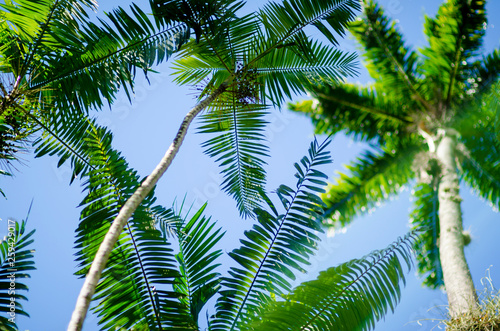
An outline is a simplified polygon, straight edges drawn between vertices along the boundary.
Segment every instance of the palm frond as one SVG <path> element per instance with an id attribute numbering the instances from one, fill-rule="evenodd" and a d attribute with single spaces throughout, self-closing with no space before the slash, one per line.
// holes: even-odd
<path id="1" fill-rule="evenodd" d="M 333 45 L 338 45 L 338 36 L 343 37 L 348 23 L 354 19 L 356 11 L 359 11 L 360 6 L 358 1 L 348 0 L 335 0 L 331 1 L 313 0 L 287 0 L 280 3 L 276 3 L 272 2 L 266 5 L 259 13 L 260 20 L 264 28 L 266 39 L 271 39 L 276 46 L 284 45 L 288 43 L 296 43 L 297 48 L 304 44 L 304 39 L 303 28 L 309 25 L 314 25 Z M 315 54 L 308 51 L 307 54 Z"/>
<path id="2" fill-rule="evenodd" d="M 276 192 L 284 209 L 284 214 L 279 214 L 277 209 L 265 193 L 261 193 L 268 205 L 268 210 L 256 209 L 257 222 L 250 231 L 245 232 L 245 239 L 240 240 L 242 246 L 229 254 L 240 266 L 231 268 L 229 272 L 230 277 L 223 277 L 221 295 L 216 306 L 217 311 L 215 317 L 211 322 L 211 330 L 231 330 L 240 329 L 259 313 L 263 306 L 270 301 L 272 295 L 281 296 L 289 292 L 291 288 L 289 281 L 295 279 L 293 269 L 304 272 L 303 266 L 308 264 L 308 258 L 316 248 L 319 238 L 315 235 L 315 231 L 322 231 L 318 219 L 323 211 L 323 203 L 315 193 L 323 191 L 321 187 L 325 184 L 326 175 L 315 169 L 317 166 L 331 162 L 329 154 L 325 149 L 329 141 L 320 144 L 315 140 L 309 148 L 309 155 L 302 158 L 300 162 L 295 164 L 297 181 L 296 190 L 281 184 Z"/>
<path id="3" fill-rule="evenodd" d="M 99 323 L 103 330 L 113 330 L 117 327 L 129 328 L 145 325 L 151 330 L 159 330 L 169 326 L 181 311 L 177 295 L 171 287 L 179 276 L 173 251 L 169 244 L 156 227 L 155 219 L 150 210 L 158 210 L 153 205 L 154 199 L 151 193 L 136 211 L 126 226 L 111 254 L 107 266 L 104 270 L 93 299 L 98 303 L 93 309 L 99 315 Z M 87 173 L 88 179 L 85 184 L 85 188 L 88 192 L 82 203 L 81 220 L 77 230 L 76 247 L 80 270 L 76 273 L 82 276 L 86 274 L 100 245 L 112 222 L 123 204 L 139 184 L 139 178 L 135 171 L 129 168 L 123 157 L 111 147 L 112 136 L 102 128 L 95 126 L 85 141 L 91 157 L 90 164 L 94 167 Z"/>
<path id="4" fill-rule="evenodd" d="M 439 217 L 438 212 L 439 208 L 438 191 L 436 187 L 431 183 L 421 182 L 413 189 L 414 207 L 410 216 L 410 221 L 412 230 L 421 229 L 423 230 L 413 244 L 413 249 L 419 254 L 416 254 L 417 266 L 417 272 L 423 279 L 423 285 L 435 289 L 444 286 L 443 274 L 439 256 L 438 240 L 439 238 Z"/>
<path id="5" fill-rule="evenodd" d="M 495 84 L 498 79 L 500 75 L 500 49 L 496 49 L 489 54 L 483 57 L 482 61 L 477 61 L 473 64 L 469 74 L 470 79 L 467 79 L 466 83 L 467 89 L 469 94 L 476 94 L 476 92 L 481 92 L 488 91 L 491 85 Z"/>
<path id="6" fill-rule="evenodd" d="M 13 331 L 18 330 L 16 323 L 16 314 L 30 316 L 24 309 L 21 302 L 28 299 L 25 295 L 21 294 L 24 291 L 28 291 L 28 287 L 23 283 L 23 279 L 30 278 L 29 271 L 35 270 L 33 258 L 34 250 L 29 247 L 34 241 L 32 237 L 35 231 L 35 229 L 26 234 L 26 220 L 20 223 L 9 219 L 7 223 L 8 234 L 4 239 L 0 241 L 0 312 L 2 312 L 0 319 L 0 329 L 8 331 Z"/>
<path id="7" fill-rule="evenodd" d="M 383 149 L 375 153 L 367 151 L 353 163 L 347 166 L 348 174 L 341 173 L 335 184 L 329 185 L 326 192 L 322 197 L 328 208 L 325 214 L 323 223 L 327 226 L 344 226 L 350 222 L 354 216 L 365 213 L 398 192 L 414 175 L 412 170 L 413 158 L 420 149 L 419 145 L 414 144 L 407 146 L 402 146 L 398 149 L 392 150 Z"/>
<path id="8" fill-rule="evenodd" d="M 220 274 L 215 270 L 221 265 L 215 262 L 222 253 L 222 250 L 213 250 L 215 245 L 217 244 L 224 234 L 220 228 L 214 228 L 216 224 L 202 214 L 207 206 L 205 204 L 188 220 L 179 223 L 178 227 L 179 253 L 175 255 L 179 264 L 180 274 L 174 285 L 175 291 L 181 295 L 181 302 L 184 306 L 186 310 L 184 317 L 177 323 L 187 328 L 198 330 L 198 320 L 200 312 L 209 299 L 213 297 L 218 291 L 220 287 Z"/>
<path id="9" fill-rule="evenodd" d="M 419 90 L 420 81 L 416 75 L 415 70 L 419 62 L 417 54 L 405 45 L 403 37 L 396 27 L 396 23 L 387 18 L 380 6 L 371 0 L 363 0 L 363 16 L 350 24 L 349 30 L 361 44 L 365 51 L 363 55 L 367 62 L 366 66 L 372 78 L 374 78 L 387 94 L 392 94 L 395 96 L 404 97 L 410 108 L 417 108 L 419 107 L 430 108 L 427 102 L 421 94 Z"/>
<path id="10" fill-rule="evenodd" d="M 446 1 L 440 7 L 435 18 L 426 17 L 424 30 L 430 44 L 420 52 L 426 57 L 422 67 L 427 79 L 433 81 L 434 91 L 428 91 L 434 94 L 434 99 L 438 98 L 444 100 L 446 105 L 458 102 L 465 96 L 466 89 L 465 82 L 469 79 L 468 72 L 472 58 L 478 54 L 485 31 L 484 26 L 486 22 L 485 1 L 479 0 L 460 0 L 456 1 Z"/>
<path id="11" fill-rule="evenodd" d="M 366 141 L 377 139 L 379 143 L 383 143 L 385 136 L 389 134 L 395 137 L 405 136 L 405 127 L 414 120 L 407 114 L 410 110 L 408 105 L 401 105 L 388 96 L 377 92 L 374 86 L 365 87 L 355 84 L 344 83 L 337 85 L 324 84 L 309 90 L 316 101 L 304 101 L 289 105 L 291 110 L 304 113 L 311 117 L 317 133 L 335 134 L 341 131 L 358 139 Z M 382 131 L 385 135 L 380 135 Z"/>
<path id="12" fill-rule="evenodd" d="M 346 77 L 353 76 L 357 73 L 356 66 L 352 64 L 355 58 L 355 54 L 344 53 L 335 48 L 317 42 L 309 44 L 309 51 L 314 54 L 314 58 L 310 59 L 306 58 L 291 47 L 282 47 L 273 49 L 272 45 L 270 40 L 265 40 L 266 45 L 257 45 L 256 49 L 272 49 L 267 54 L 267 56 L 253 62 L 252 67 L 256 72 L 257 76 L 257 83 L 261 88 L 261 99 L 267 99 L 279 107 L 286 98 L 292 98 L 293 95 L 306 92 L 306 90 L 323 82 L 332 83 L 337 83 Z"/>
<path id="13" fill-rule="evenodd" d="M 260 317 L 260 321 L 251 326 L 248 330 L 372 330 L 376 322 L 385 316 L 389 309 L 393 312 L 401 297 L 400 289 L 405 280 L 403 267 L 411 268 L 411 243 L 417 239 L 414 231 L 405 237 L 399 239 L 384 250 L 375 251 L 360 259 L 355 259 L 324 271 L 314 280 L 302 283 L 281 301 L 271 303 Z"/>
<path id="14" fill-rule="evenodd" d="M 69 111 L 63 110 L 50 110 L 39 120 L 37 119 L 38 125 L 41 127 L 42 131 L 38 138 L 32 143 L 35 148 L 35 157 L 41 157 L 45 155 L 57 155 L 59 159 L 57 166 L 61 167 L 68 159 L 73 172 L 70 179 L 70 183 L 79 176 L 85 176 L 89 170 L 93 168 L 90 163 L 86 141 L 96 125 L 95 121 L 88 118 L 83 112 L 76 110 Z"/>
<path id="15" fill-rule="evenodd" d="M 500 161 L 500 135 L 498 130 L 500 127 L 500 93 L 498 92 L 500 87 L 500 82 L 496 81 L 490 88 L 485 91 L 480 99 L 470 104 L 469 109 L 468 116 L 461 118 L 457 125 L 461 136 L 457 151 L 460 158 L 460 170 L 462 179 L 466 181 L 477 194 L 485 199 L 496 208 L 500 208 Z"/>
<path id="16" fill-rule="evenodd" d="M 254 208 L 260 206 L 261 198 L 259 191 L 263 189 L 265 183 L 266 175 L 264 168 L 265 162 L 263 158 L 269 157 L 269 148 L 263 144 L 265 139 L 264 130 L 267 123 L 264 119 L 267 107 L 257 104 L 246 104 L 244 100 L 236 100 L 236 95 L 231 95 L 232 101 L 223 101 L 220 106 L 216 103 L 213 110 L 202 116 L 203 125 L 198 129 L 202 133 L 216 134 L 215 136 L 204 143 L 205 153 L 212 157 L 215 157 L 222 168 L 223 178 L 222 188 L 230 195 L 234 197 L 241 215 L 245 216 L 252 216 Z"/>
<path id="17" fill-rule="evenodd" d="M 111 103 L 118 89 L 123 87 L 129 98 L 133 87 L 133 79 L 137 70 L 141 70 L 147 73 L 152 65 L 166 59 L 184 43 L 189 36 L 189 30 L 181 23 L 157 31 L 147 15 L 139 7 L 132 5 L 130 14 L 122 8 L 116 9 L 107 16 L 111 24 L 99 19 L 99 25 L 85 22 L 77 31 L 74 21 L 69 23 L 63 21 L 53 34 L 58 36 L 56 40 L 59 44 L 56 52 L 50 47 L 43 56 L 44 66 L 37 65 L 31 75 L 28 91 L 36 92 L 41 108 L 50 108 L 54 103 L 60 108 L 77 108 L 87 110 L 91 108 L 102 108 L 104 99 Z M 70 38 L 65 36 L 75 36 Z"/>

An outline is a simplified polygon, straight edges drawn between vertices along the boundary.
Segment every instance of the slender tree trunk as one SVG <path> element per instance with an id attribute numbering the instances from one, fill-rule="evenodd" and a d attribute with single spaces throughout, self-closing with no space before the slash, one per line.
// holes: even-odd
<path id="1" fill-rule="evenodd" d="M 464 251 L 462 216 L 460 204 L 461 200 L 459 193 L 459 182 L 455 158 L 456 154 L 455 152 L 457 136 L 455 130 L 446 130 L 437 147 L 436 155 L 441 165 L 441 177 L 438 194 L 439 204 L 439 214 L 440 228 L 439 247 L 440 259 L 442 267 L 445 287 L 447 294 L 450 313 L 452 318 L 467 312 L 477 305 L 477 296 L 471 276 L 470 271 L 465 258 Z"/>
<path id="2" fill-rule="evenodd" d="M 161 177 L 166 171 L 177 153 L 183 141 L 189 126 L 192 121 L 198 114 L 221 94 L 226 90 L 228 84 L 221 84 L 221 86 L 187 113 L 172 143 L 162 159 L 153 171 L 126 202 L 113 222 L 98 250 L 78 297 L 75 309 L 73 313 L 67 331 L 80 331 L 87 313 L 89 306 L 102 272 L 105 267 L 111 252 L 126 223 L 144 199 L 151 191 Z"/>

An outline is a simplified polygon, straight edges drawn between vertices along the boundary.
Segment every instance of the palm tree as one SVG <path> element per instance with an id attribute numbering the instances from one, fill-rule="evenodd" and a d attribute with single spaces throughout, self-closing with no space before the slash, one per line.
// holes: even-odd
<path id="1" fill-rule="evenodd" d="M 312 89 L 312 94 L 319 102 L 306 101 L 292 106 L 293 110 L 309 114 L 316 126 L 317 132 L 334 133 L 341 131 L 370 143 L 375 150 L 367 151 L 348 167 L 349 174 L 342 174 L 323 196 L 329 208 L 323 223 L 327 226 L 345 226 L 357 215 L 398 192 L 401 187 L 416 178 L 415 195 L 417 199 L 411 217 L 413 227 L 426 225 L 428 230 L 416 243 L 419 272 L 425 277 L 424 284 L 434 288 L 445 284 L 451 316 L 455 317 L 476 306 L 477 297 L 464 254 L 464 240 L 459 189 L 460 182 L 465 182 L 482 197 L 498 208 L 500 204 L 500 170 L 498 164 L 500 140 L 494 129 L 495 112 L 482 106 L 482 97 L 489 95 L 500 72 L 500 53 L 498 49 L 483 58 L 479 53 L 486 22 L 485 1 L 455 0 L 445 1 L 440 7 L 435 18 L 426 17 L 424 30 L 430 44 L 418 53 L 409 48 L 393 22 L 384 15 L 382 8 L 371 0 L 364 0 L 363 5 L 363 17 L 350 25 L 350 30 L 365 49 L 364 55 L 368 71 L 376 83 L 367 86 L 345 83 L 336 85 L 331 84 Z"/>
<path id="2" fill-rule="evenodd" d="M 325 206 L 315 193 L 323 191 L 326 175 L 317 168 L 332 161 L 326 149 L 329 142 L 320 143 L 313 141 L 306 156 L 295 164 L 297 182 L 291 187 L 281 184 L 273 198 L 260 190 L 265 206 L 255 209 L 256 220 L 241 240 L 241 246 L 228 253 L 235 263 L 221 276 L 219 258 L 223 252 L 216 246 L 225 233 L 208 217 L 204 216 L 205 204 L 188 219 L 182 212 L 156 205 L 152 193 L 137 209 L 113 250 L 94 297 L 96 304 L 92 309 L 98 316 L 101 330 L 165 330 L 169 329 L 200 330 L 204 323 L 201 313 L 211 298 L 219 294 L 214 308 L 207 313 L 209 330 L 294 330 L 315 329 L 368 330 L 400 301 L 400 283 L 404 282 L 405 266 L 410 267 L 411 246 L 416 237 L 414 233 L 393 243 L 387 248 L 325 270 L 314 280 L 292 287 L 297 272 L 304 272 L 310 258 L 318 249 L 321 216 Z M 87 136 L 95 169 L 85 175 L 87 196 L 82 201 L 82 219 L 77 232 L 78 258 L 81 276 L 86 274 L 99 247 L 100 238 L 104 236 L 120 207 L 132 194 L 140 178 L 119 153 L 111 147 L 111 133 Z M 105 129 L 95 126 L 96 132 Z"/>
<path id="3" fill-rule="evenodd" d="M 359 6 L 356 0 L 306 1 L 302 0 L 286 1 L 282 4 L 270 4 L 258 12 L 238 18 L 235 12 L 244 4 L 233 0 L 217 1 L 168 1 L 158 0 L 153 2 L 153 12 L 161 22 L 165 13 L 177 13 L 179 17 L 173 17 L 187 23 L 196 32 L 196 38 L 184 45 L 175 64 L 177 75 L 176 81 L 181 84 L 201 85 L 200 102 L 187 113 L 174 140 L 158 165 L 123 204 L 104 239 L 89 270 L 80 294 L 69 329 L 78 330 L 81 326 L 99 280 L 114 246 L 128 221 L 140 205 L 150 194 L 158 181 L 168 168 L 180 147 L 191 121 L 206 107 L 211 111 L 205 115 L 206 124 L 201 131 L 215 133 L 215 137 L 206 143 L 207 153 L 217 158 L 223 168 L 225 190 L 235 198 L 240 212 L 244 216 L 255 217 L 253 210 L 261 205 L 262 199 L 259 193 L 265 180 L 262 158 L 267 156 L 267 148 L 263 143 L 264 115 L 269 103 L 279 107 L 285 98 L 299 92 L 323 79 L 335 80 L 354 73 L 353 56 L 339 51 L 331 45 L 324 45 L 308 37 L 303 30 L 306 26 L 315 25 L 335 46 L 338 37 L 334 34 L 342 35 L 346 24 L 354 18 L 354 13 Z M 167 15 L 165 24 L 173 19 Z"/>

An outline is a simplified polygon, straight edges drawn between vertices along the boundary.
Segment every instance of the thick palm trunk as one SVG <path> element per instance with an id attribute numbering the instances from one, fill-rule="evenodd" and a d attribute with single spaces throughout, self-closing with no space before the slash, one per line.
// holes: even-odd
<path id="1" fill-rule="evenodd" d="M 438 194 L 439 204 L 440 235 L 439 240 L 439 248 L 440 258 L 451 317 L 455 317 L 460 314 L 467 312 L 473 307 L 477 305 L 477 298 L 474 286 L 464 253 L 464 247 L 462 217 L 460 205 L 461 199 L 459 193 L 459 182 L 455 160 L 456 136 L 456 132 L 447 130 L 438 144 L 436 154 L 442 168 Z"/>
<path id="2" fill-rule="evenodd" d="M 70 331 L 81 331 L 84 320 L 102 272 L 105 267 L 111 252 L 119 236 L 128 220 L 166 171 L 177 153 L 183 141 L 189 126 L 192 121 L 198 114 L 221 94 L 225 91 L 227 84 L 222 84 L 219 88 L 188 112 L 183 121 L 174 140 L 156 168 L 153 171 L 126 202 L 113 222 L 98 250 L 81 290 L 67 330 Z"/>

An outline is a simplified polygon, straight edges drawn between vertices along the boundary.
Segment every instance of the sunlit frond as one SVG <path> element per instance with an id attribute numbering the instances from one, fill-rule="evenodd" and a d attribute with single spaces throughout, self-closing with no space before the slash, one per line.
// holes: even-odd
<path id="1" fill-rule="evenodd" d="M 376 321 L 380 320 L 389 310 L 393 312 L 401 297 L 401 283 L 405 284 L 404 269 L 405 264 L 409 271 L 411 264 L 411 243 L 417 239 L 414 232 L 395 242 L 383 250 L 375 251 L 360 259 L 355 259 L 324 271 L 314 280 L 302 283 L 282 300 L 270 303 L 257 322 L 250 326 L 249 330 L 373 330 Z"/>
<path id="2" fill-rule="evenodd" d="M 315 250 L 319 239 L 315 233 L 322 230 L 318 220 L 323 211 L 323 203 L 315 193 L 323 191 L 326 175 L 315 169 L 320 165 L 330 163 L 331 159 L 328 153 L 325 149 L 329 142 L 321 144 L 314 140 L 309 149 L 309 155 L 302 158 L 300 162 L 295 164 L 297 181 L 296 190 L 282 184 L 276 191 L 284 210 L 281 214 L 264 192 L 263 196 L 269 207 L 265 210 L 256 208 L 257 222 L 251 230 L 245 232 L 245 239 L 240 240 L 243 245 L 229 254 L 240 266 L 230 268 L 229 277 L 224 277 L 222 282 L 221 297 L 217 303 L 217 312 L 211 323 L 211 330 L 236 330 L 240 329 L 261 312 L 263 306 L 270 302 L 272 295 L 281 296 L 288 293 L 291 289 L 289 281 L 295 279 L 294 271 L 305 272 L 304 265 L 309 264 L 308 258 Z"/>

